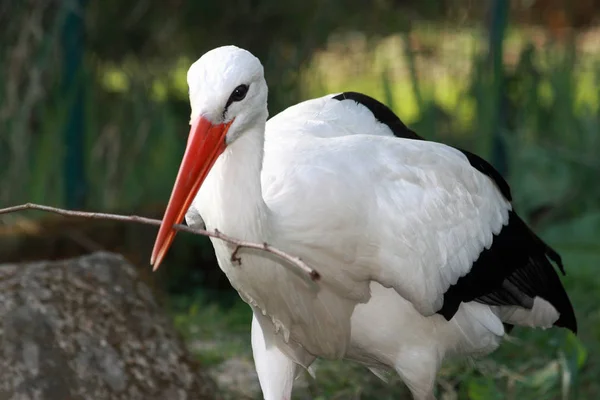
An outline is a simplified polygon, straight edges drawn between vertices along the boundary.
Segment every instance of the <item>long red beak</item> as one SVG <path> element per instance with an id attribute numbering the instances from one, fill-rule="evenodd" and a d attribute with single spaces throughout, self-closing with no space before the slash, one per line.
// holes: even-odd
<path id="1" fill-rule="evenodd" d="M 192 124 L 185 153 L 160 227 L 151 257 L 151 263 L 154 271 L 158 269 L 175 237 L 176 231 L 172 226 L 182 222 L 184 216 L 219 155 L 225 150 L 225 137 L 233 120 L 225 124 L 214 125 L 202 117 L 197 117 Z"/>

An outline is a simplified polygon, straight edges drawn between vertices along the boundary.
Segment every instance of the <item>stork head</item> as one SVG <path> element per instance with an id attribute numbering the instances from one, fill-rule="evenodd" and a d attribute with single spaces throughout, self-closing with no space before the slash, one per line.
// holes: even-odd
<path id="1" fill-rule="evenodd" d="M 206 53 L 189 68 L 187 76 L 191 109 L 190 131 L 186 149 L 152 253 L 151 262 L 156 270 L 162 261 L 175 236 L 173 225 L 180 223 L 213 165 L 226 148 L 251 127 L 259 123 L 264 123 L 267 118 L 267 97 L 268 91 L 264 75 L 263 67 L 259 60 L 249 52 L 234 46 L 224 46 L 212 50 Z"/>
<path id="2" fill-rule="evenodd" d="M 228 129 L 224 137 L 226 146 L 231 143 L 250 125 L 258 119 L 266 120 L 268 90 L 264 75 L 263 67 L 259 59 L 246 50 L 233 46 L 224 46 L 212 50 L 206 53 L 194 63 L 190 67 L 187 74 L 191 112 L 191 125 L 201 120 L 205 120 L 213 125 L 227 125 Z"/>

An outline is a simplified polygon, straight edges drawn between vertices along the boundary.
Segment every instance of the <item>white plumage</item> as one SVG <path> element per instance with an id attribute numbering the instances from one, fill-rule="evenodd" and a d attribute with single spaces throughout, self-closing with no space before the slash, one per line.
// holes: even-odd
<path id="1" fill-rule="evenodd" d="M 468 154 L 443 144 L 412 138 L 395 137 L 389 121 L 381 123 L 372 108 L 334 94 L 297 104 L 267 121 L 267 87 L 259 60 L 246 51 L 230 45 L 210 51 L 193 64 L 188 73 L 192 127 L 188 147 L 153 253 L 153 264 L 159 265 L 174 235 L 170 227 L 184 216 L 190 226 L 204 221 L 207 227 L 247 241 L 267 242 L 302 259 L 321 273 L 320 290 L 314 291 L 272 255 L 252 250 L 240 250 L 241 266 L 231 263 L 232 245 L 212 239 L 219 264 L 234 287 L 253 310 L 252 347 L 265 400 L 290 399 L 297 364 L 308 368 L 317 357 L 351 359 L 362 363 L 376 373 L 393 368 L 404 380 L 416 399 L 433 399 L 434 378 L 445 356 L 481 356 L 495 350 L 505 333 L 503 322 L 545 328 L 556 324 L 576 330 L 569 301 L 546 257 L 556 254 L 520 223 L 499 183 L 474 166 Z M 480 293 L 468 274 L 490 290 Z M 514 265 L 502 267 L 506 257 L 514 257 Z M 459 308 L 454 314 L 452 302 Z"/>

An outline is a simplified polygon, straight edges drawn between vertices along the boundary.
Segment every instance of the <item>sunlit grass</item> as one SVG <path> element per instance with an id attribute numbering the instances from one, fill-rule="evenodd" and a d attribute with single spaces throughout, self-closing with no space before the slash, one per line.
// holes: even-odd
<path id="1" fill-rule="evenodd" d="M 129 91 L 130 87 L 130 82 L 128 77 L 124 70 L 117 66 L 111 65 L 113 66 L 106 66 L 103 71 L 102 76 L 102 80 L 103 86 L 106 90 L 115 92 L 120 93 L 124 93 Z"/>

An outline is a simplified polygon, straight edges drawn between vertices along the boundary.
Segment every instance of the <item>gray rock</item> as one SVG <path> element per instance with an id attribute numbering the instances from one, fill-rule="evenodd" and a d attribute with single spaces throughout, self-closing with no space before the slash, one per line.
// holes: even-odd
<path id="1" fill-rule="evenodd" d="M 134 268 L 121 257 L 110 253 L 96 253 L 89 256 L 58 262 L 0 265 L 0 400 L 102 400 L 106 399 L 141 400 L 186 400 L 217 399 L 214 382 L 191 357 L 172 326 L 170 319 L 155 301 L 150 288 L 139 279 Z"/>

